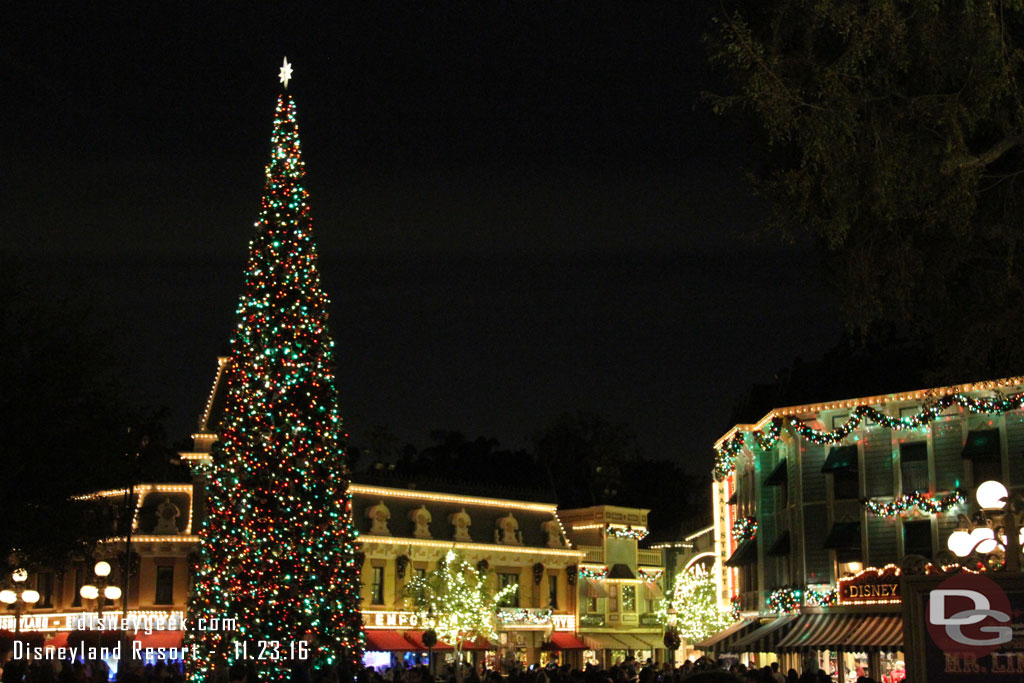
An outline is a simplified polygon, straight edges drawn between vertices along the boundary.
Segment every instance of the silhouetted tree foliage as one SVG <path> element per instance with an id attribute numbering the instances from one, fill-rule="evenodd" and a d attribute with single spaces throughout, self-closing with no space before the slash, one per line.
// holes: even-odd
<path id="1" fill-rule="evenodd" d="M 677 462 L 644 457 L 636 445 L 636 433 L 625 423 L 613 423 L 596 414 L 563 414 L 533 436 L 533 451 L 502 449 L 497 439 L 481 437 L 469 440 L 458 431 L 436 430 L 430 433 L 431 444 L 421 449 L 400 442 L 386 426 L 376 426 L 366 434 L 359 455 L 363 463 L 355 478 L 361 482 L 501 496 L 556 502 L 562 508 L 609 504 L 652 509 L 652 524 L 659 537 L 671 537 L 683 529 L 693 529 L 708 522 L 710 477 L 689 475 Z"/>
<path id="2" fill-rule="evenodd" d="M 645 457 L 637 446 L 635 432 L 626 423 L 614 423 L 599 415 L 583 412 L 575 414 L 562 414 L 532 438 L 536 456 L 547 471 L 561 507 L 569 508 L 608 504 L 651 509 L 651 527 L 657 531 L 659 537 L 671 536 L 681 529 L 691 529 L 706 523 L 709 515 L 708 496 L 710 481 L 708 477 L 690 475 L 675 461 Z"/>
<path id="3" fill-rule="evenodd" d="M 117 501 L 74 502 L 70 497 L 104 488 L 125 486 L 131 472 L 167 466 L 167 450 L 162 445 L 159 415 L 133 412 L 119 380 L 119 369 L 108 331 L 97 325 L 88 307 L 80 302 L 52 296 L 39 285 L 29 284 L 21 268 L 11 259 L 0 254 L 0 282 L 6 295 L 0 301 L 0 408 L 4 429 L 4 448 L 0 450 L 0 491 L 6 511 L 0 529 L 0 552 L 4 558 L 13 547 L 22 550 L 30 564 L 59 564 L 74 548 L 86 548 L 98 538 L 118 532 L 118 520 L 122 518 Z"/>
<path id="4" fill-rule="evenodd" d="M 1024 6 L 1020 1 L 934 2 L 923 0 L 725 0 L 714 5 L 716 15 L 708 36 L 711 60 L 728 83 L 723 92 L 708 96 L 716 111 L 733 115 L 763 143 L 751 179 L 770 207 L 769 232 L 787 238 L 809 233 L 822 245 L 825 264 L 818 270 L 837 291 L 837 314 L 864 339 L 893 329 L 924 343 L 937 382 L 1016 374 L 1024 367 L 1024 347 L 1017 338 L 1024 325 L 1024 259 L 1020 258 L 1024 242 Z"/>

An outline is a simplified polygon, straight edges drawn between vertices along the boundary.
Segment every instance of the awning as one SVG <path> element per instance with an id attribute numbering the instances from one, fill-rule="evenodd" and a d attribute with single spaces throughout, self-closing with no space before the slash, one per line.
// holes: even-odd
<path id="1" fill-rule="evenodd" d="M 397 631 L 391 630 L 366 629 L 366 649 L 376 651 L 405 651 L 417 649 L 414 645 Z"/>
<path id="2" fill-rule="evenodd" d="M 409 649 L 424 650 L 428 649 L 422 640 L 422 635 L 425 631 L 406 631 L 402 634 L 407 641 L 415 647 Z M 454 650 L 451 646 L 438 641 L 432 650 Z"/>
<path id="3" fill-rule="evenodd" d="M 45 646 L 62 647 L 66 647 L 70 633 L 69 631 L 59 631 L 54 634 L 52 638 L 45 642 Z"/>
<path id="4" fill-rule="evenodd" d="M 585 593 L 588 598 L 601 598 L 608 597 L 608 593 L 602 581 L 590 578 L 586 578 Z"/>
<path id="5" fill-rule="evenodd" d="M 730 645 L 747 635 L 759 626 L 759 621 L 755 619 L 737 621 L 727 628 L 717 633 L 709 638 L 694 645 L 695 649 L 706 651 L 711 651 L 722 652 L 731 651 Z"/>
<path id="6" fill-rule="evenodd" d="M 733 493 L 730 497 L 727 502 L 727 505 L 734 505 L 737 503 L 738 499 L 738 490 L 733 492 Z"/>
<path id="7" fill-rule="evenodd" d="M 766 555 L 771 556 L 784 556 L 790 554 L 790 535 L 789 531 L 784 531 L 778 535 L 778 536 L 771 546 L 766 551 Z"/>
<path id="8" fill-rule="evenodd" d="M 836 522 L 832 527 L 822 547 L 828 549 L 857 550 L 861 548 L 861 526 L 860 522 Z"/>
<path id="9" fill-rule="evenodd" d="M 658 638 L 654 636 L 648 636 L 644 634 L 637 634 L 615 633 L 614 639 L 620 641 L 627 649 L 634 650 L 654 650 L 660 648 L 664 648 L 664 643 L 662 638 Z"/>
<path id="10" fill-rule="evenodd" d="M 607 578 L 612 579 L 636 579 L 635 575 L 628 565 L 620 563 L 617 563 L 612 565 L 607 575 Z"/>
<path id="11" fill-rule="evenodd" d="M 587 644 L 571 633 L 554 632 L 549 642 L 543 644 L 542 649 L 547 650 L 580 650 L 588 648 Z"/>
<path id="12" fill-rule="evenodd" d="M 763 625 L 736 641 L 732 647 L 737 652 L 774 652 L 778 642 L 788 631 L 787 627 L 797 619 L 798 614 L 788 614 L 775 619 L 767 624 Z"/>
<path id="13" fill-rule="evenodd" d="M 651 600 L 655 600 L 664 598 L 664 593 L 655 581 L 647 581 L 643 585 L 647 594 L 647 598 Z"/>
<path id="14" fill-rule="evenodd" d="M 822 473 L 832 472 L 832 471 L 848 469 L 857 469 L 858 463 L 858 453 L 856 444 L 846 446 L 833 446 L 830 450 L 827 458 L 821 469 Z"/>
<path id="15" fill-rule="evenodd" d="M 833 612 L 802 613 L 776 645 L 776 651 L 843 649 L 847 651 L 898 650 L 903 648 L 903 630 L 902 615 L 898 613 Z"/>
<path id="16" fill-rule="evenodd" d="M 963 458 L 971 459 L 976 458 L 999 457 L 1001 453 L 999 428 L 982 430 L 973 430 L 969 432 L 962 453 Z"/>
<path id="17" fill-rule="evenodd" d="M 497 649 L 495 645 L 491 643 L 486 639 L 481 637 L 471 641 L 465 641 L 463 644 L 463 650 L 486 650 L 488 651 Z"/>
<path id="18" fill-rule="evenodd" d="M 776 466 L 768 477 L 764 480 L 764 486 L 780 486 L 786 482 L 788 478 L 787 466 L 787 462 L 784 457 Z"/>
<path id="19" fill-rule="evenodd" d="M 756 539 L 748 539 L 741 544 L 725 563 L 726 566 L 735 567 L 744 566 L 752 563 L 757 562 Z"/>
<path id="20" fill-rule="evenodd" d="M 624 645 L 612 636 L 607 634 L 581 634 L 584 641 L 589 649 L 597 650 L 610 649 L 623 649 Z"/>

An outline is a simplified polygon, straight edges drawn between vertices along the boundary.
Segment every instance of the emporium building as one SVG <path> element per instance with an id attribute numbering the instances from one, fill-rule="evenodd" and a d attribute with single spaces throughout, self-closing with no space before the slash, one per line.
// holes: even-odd
<path id="1" fill-rule="evenodd" d="M 607 506 L 559 511 L 555 503 L 355 483 L 349 485 L 361 563 L 361 609 L 366 638 L 366 665 L 381 667 L 424 662 L 429 652 L 422 638 L 426 627 L 406 601 L 403 588 L 412 577 L 434 571 L 451 548 L 490 573 L 493 591 L 514 583 L 517 587 L 497 612 L 497 641 L 479 640 L 466 646 L 471 662 L 493 666 L 558 662 L 580 667 L 586 662 L 614 663 L 628 656 L 662 658 L 661 629 L 654 621 L 654 601 L 661 596 L 664 567 L 661 550 L 640 549 L 637 544 L 647 533 L 647 510 Z M 133 536 L 104 539 L 94 557 L 74 557 L 61 569 L 32 570 L 22 587 L 38 591 L 38 602 L 0 613 L 0 629 L 37 633 L 41 644 L 65 645 L 83 618 L 143 619 L 162 626 L 134 636 L 144 648 L 181 648 L 194 562 L 205 505 L 203 472 L 218 436 L 216 426 L 223 403 L 228 358 L 220 358 L 214 384 L 193 438 L 193 450 L 179 454 L 195 475 L 192 483 L 138 483 L 131 489 L 100 491 L 81 498 L 132 511 Z M 129 580 L 125 582 L 119 556 L 129 545 L 133 559 Z M 451 644 L 439 642 L 431 649 L 441 661 L 453 656 Z M 93 570 L 98 560 L 108 563 L 109 575 L 98 577 Z M 110 600 L 101 595 L 107 586 L 127 588 Z M 85 599 L 80 589 L 95 584 L 100 595 Z"/>
<path id="2" fill-rule="evenodd" d="M 803 669 L 812 660 L 828 673 L 864 667 L 875 680 L 901 680 L 905 664 L 900 589 L 901 574 L 937 572 L 958 560 L 947 549 L 948 538 L 958 527 L 958 515 L 976 513 L 974 492 L 980 483 L 996 479 L 1012 491 L 1024 488 L 1024 416 L 1019 395 L 1024 378 L 1008 379 L 774 409 L 755 424 L 737 424 L 717 441 L 712 499 L 717 581 L 722 606 L 731 606 L 741 619 L 697 647 L 718 655 L 767 663 L 778 659 L 784 668 Z"/>

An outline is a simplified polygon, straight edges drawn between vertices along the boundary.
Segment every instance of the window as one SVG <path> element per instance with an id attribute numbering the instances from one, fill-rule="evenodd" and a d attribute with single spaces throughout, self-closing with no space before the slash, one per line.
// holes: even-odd
<path id="1" fill-rule="evenodd" d="M 632 613 L 636 611 L 636 586 L 630 585 L 624 585 L 622 588 L 622 611 Z"/>
<path id="2" fill-rule="evenodd" d="M 503 589 L 509 586 L 515 586 L 514 591 L 502 598 L 499 606 L 504 607 L 519 607 L 519 587 L 518 589 L 519 578 L 517 574 L 511 573 L 498 573 L 498 586 L 499 590 Z"/>
<path id="3" fill-rule="evenodd" d="M 155 604 L 168 605 L 174 603 L 173 595 L 174 581 L 174 569 L 173 565 L 159 565 L 156 569 L 156 579 Z"/>
<path id="4" fill-rule="evenodd" d="M 588 599 L 588 611 L 594 613 L 599 612 L 598 598 L 592 597 Z"/>
<path id="5" fill-rule="evenodd" d="M 932 544 L 931 523 L 928 519 L 921 521 L 912 521 L 904 522 L 903 526 L 904 532 L 904 552 L 907 556 L 911 554 L 920 555 L 930 559 L 933 555 Z"/>
<path id="6" fill-rule="evenodd" d="M 923 492 L 929 490 L 927 451 L 927 445 L 924 441 L 915 443 L 905 443 L 900 445 L 900 464 L 902 479 L 902 493 L 909 494 L 918 491 Z"/>
<path id="7" fill-rule="evenodd" d="M 973 473 L 973 481 L 976 486 L 986 481 L 993 480 L 999 481 L 1002 480 L 1002 470 L 1001 459 L 998 457 L 979 457 L 974 459 L 972 463 Z"/>
<path id="8" fill-rule="evenodd" d="M 414 576 L 420 579 L 424 579 L 425 578 L 426 570 L 423 568 L 414 568 Z"/>
<path id="9" fill-rule="evenodd" d="M 37 575 L 37 590 L 40 596 L 39 600 L 35 607 L 44 608 L 53 607 L 52 603 L 54 580 L 54 575 L 50 572 L 43 572 Z"/>
<path id="10" fill-rule="evenodd" d="M 79 566 L 74 569 L 74 586 L 72 604 L 73 607 L 79 607 L 82 605 L 81 588 L 84 584 L 84 567 Z"/>
<path id="11" fill-rule="evenodd" d="M 384 605 L 384 600 L 383 596 L 384 592 L 384 567 L 378 566 L 373 566 L 372 571 L 371 598 L 371 604 L 376 605 Z"/>
<path id="12" fill-rule="evenodd" d="M 558 576 L 550 573 L 548 576 L 548 589 L 549 607 L 552 609 L 558 609 L 558 593 L 557 589 L 558 585 Z"/>
<path id="13" fill-rule="evenodd" d="M 859 498 L 859 472 L 856 466 L 835 470 L 833 474 L 834 496 L 835 499 L 844 499 Z"/>

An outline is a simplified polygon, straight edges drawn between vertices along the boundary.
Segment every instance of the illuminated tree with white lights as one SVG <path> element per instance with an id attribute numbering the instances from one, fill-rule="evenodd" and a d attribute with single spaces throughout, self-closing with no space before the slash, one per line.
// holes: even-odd
<path id="1" fill-rule="evenodd" d="M 660 621 L 668 627 L 675 630 L 681 638 L 692 644 L 706 639 L 728 626 L 733 621 L 729 611 L 719 606 L 716 595 L 717 589 L 712 576 L 698 566 L 680 571 L 676 576 L 673 587 L 668 597 L 658 601 L 655 612 Z"/>
<path id="2" fill-rule="evenodd" d="M 487 573 L 468 562 L 460 553 L 450 549 L 438 570 L 425 576 L 412 578 L 405 589 L 422 623 L 435 631 L 439 639 L 454 647 L 458 680 L 461 680 L 461 665 L 464 643 L 478 639 L 497 640 L 497 612 L 500 603 L 519 588 L 516 584 L 508 585 L 493 595 L 488 588 Z"/>

